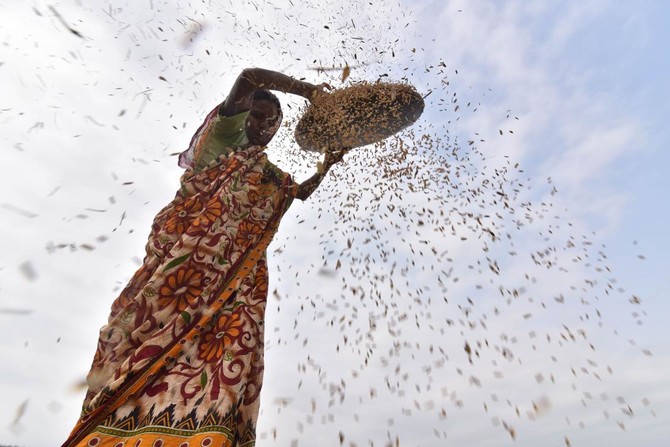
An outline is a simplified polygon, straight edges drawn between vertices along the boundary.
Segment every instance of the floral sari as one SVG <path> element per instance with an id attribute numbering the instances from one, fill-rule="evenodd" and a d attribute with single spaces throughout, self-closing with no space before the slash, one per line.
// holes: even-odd
<path id="1" fill-rule="evenodd" d="M 253 446 L 263 372 L 264 315 L 268 286 L 266 250 L 295 194 L 295 186 L 290 177 L 269 162 L 262 148 L 256 146 L 223 155 L 201 172 L 186 171 L 176 198 L 158 214 L 153 223 L 143 264 L 113 304 L 108 323 L 101 330 L 97 349 L 87 381 L 89 386 L 80 419 L 64 446 L 156 447 L 179 446 Z"/>

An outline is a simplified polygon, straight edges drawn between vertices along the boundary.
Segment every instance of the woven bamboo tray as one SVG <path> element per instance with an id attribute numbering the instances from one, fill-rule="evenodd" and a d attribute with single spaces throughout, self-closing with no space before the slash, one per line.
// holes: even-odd
<path id="1" fill-rule="evenodd" d="M 321 152 L 343 148 L 353 148 L 376 143 L 402 130 L 417 121 L 424 109 L 423 97 L 410 85 L 402 83 L 371 83 L 363 82 L 323 95 L 315 100 L 307 109 L 296 126 L 294 139 L 303 150 Z"/>

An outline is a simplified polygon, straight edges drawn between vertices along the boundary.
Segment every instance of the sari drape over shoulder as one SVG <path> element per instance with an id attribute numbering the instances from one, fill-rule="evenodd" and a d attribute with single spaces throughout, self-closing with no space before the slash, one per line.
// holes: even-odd
<path id="1" fill-rule="evenodd" d="M 182 178 L 181 187 L 173 201 L 157 214 L 153 223 L 143 264 L 113 304 L 108 323 L 101 330 L 97 349 L 87 381 L 89 386 L 80 419 L 64 446 L 155 446 L 252 446 L 255 442 L 255 431 L 263 373 L 264 316 L 268 286 L 266 250 L 295 194 L 295 186 L 290 177 L 269 162 L 262 148 L 255 146 L 222 155 L 199 173 L 189 168 Z"/>

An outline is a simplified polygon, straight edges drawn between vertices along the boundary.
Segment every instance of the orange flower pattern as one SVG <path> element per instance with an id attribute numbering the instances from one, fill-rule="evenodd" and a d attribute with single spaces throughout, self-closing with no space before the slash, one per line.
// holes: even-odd
<path id="1" fill-rule="evenodd" d="M 177 204 L 175 207 L 174 212 L 166 222 L 165 225 L 165 229 L 167 233 L 177 233 L 182 234 L 189 225 L 189 217 L 196 215 L 202 210 L 202 206 L 195 198 L 191 198 L 182 204 Z"/>
<path id="2" fill-rule="evenodd" d="M 198 303 L 202 289 L 202 283 L 203 275 L 192 268 L 180 268 L 174 274 L 170 274 L 164 284 L 159 290 L 159 305 L 168 306 L 173 303 L 176 303 L 176 310 L 180 313 L 189 307 L 193 307 Z"/>
<path id="3" fill-rule="evenodd" d="M 262 230 L 258 225 L 252 222 L 243 221 L 239 226 L 237 230 L 237 234 L 235 239 L 235 243 L 242 247 L 246 247 L 253 243 L 258 237 L 261 234 Z"/>
<path id="4" fill-rule="evenodd" d="M 219 316 L 212 331 L 205 334 L 200 345 L 200 351 L 198 356 L 202 359 L 208 362 L 219 360 L 223 355 L 224 351 L 232 345 L 242 332 L 242 327 L 243 323 L 238 312 L 234 312 L 231 314 L 224 314 Z"/>
<path id="5" fill-rule="evenodd" d="M 208 201 L 204 209 L 196 219 L 194 219 L 193 224 L 194 227 L 199 227 L 206 226 L 212 223 L 217 219 L 223 214 L 223 205 L 218 197 L 214 197 Z"/>
<path id="6" fill-rule="evenodd" d="M 101 445 L 133 444 L 140 440 L 151 445 L 161 435 L 166 445 L 178 445 L 184 439 L 221 445 L 253 445 L 263 372 L 263 323 L 267 293 L 267 270 L 265 251 L 278 227 L 281 217 L 291 202 L 292 180 L 271 164 L 260 147 L 252 147 L 221 158 L 200 173 L 185 171 L 177 197 L 154 218 L 143 264 L 114 303 L 108 324 L 102 328 L 98 346 L 88 378 L 88 389 L 81 417 L 65 446 L 81 446 L 96 438 Z"/>

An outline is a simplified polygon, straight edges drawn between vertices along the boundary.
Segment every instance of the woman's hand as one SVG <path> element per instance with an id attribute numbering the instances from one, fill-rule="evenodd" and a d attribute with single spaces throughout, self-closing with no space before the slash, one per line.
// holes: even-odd
<path id="1" fill-rule="evenodd" d="M 307 99 L 312 103 L 320 97 L 329 93 L 333 88 L 330 84 L 324 82 L 318 85 L 309 84 L 311 92 Z"/>
<path id="2" fill-rule="evenodd" d="M 332 165 L 341 161 L 343 157 L 351 148 L 342 148 L 335 150 L 327 150 L 324 157 L 324 167 L 327 171 Z"/>
<path id="3" fill-rule="evenodd" d="M 343 157 L 351 148 L 342 148 L 338 150 L 331 150 L 327 151 L 324 158 L 324 162 L 317 162 L 317 173 L 298 186 L 296 197 L 301 200 L 306 200 L 311 195 L 321 182 L 332 165 L 342 160 Z"/>

